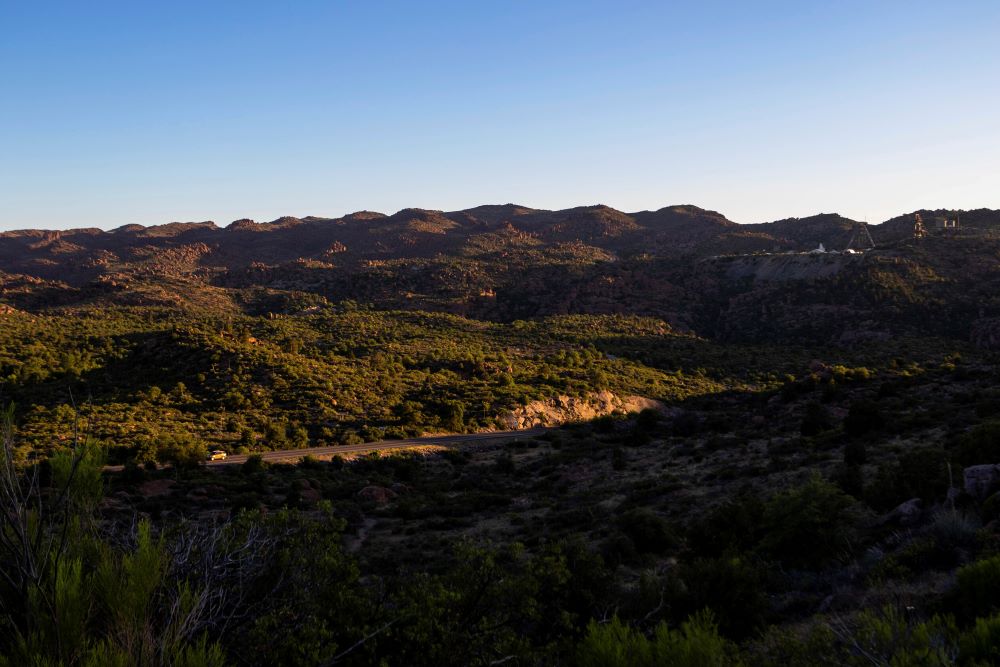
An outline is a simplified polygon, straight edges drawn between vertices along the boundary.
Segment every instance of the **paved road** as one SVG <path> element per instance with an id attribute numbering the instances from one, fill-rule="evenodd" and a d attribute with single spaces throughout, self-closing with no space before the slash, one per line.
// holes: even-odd
<path id="1" fill-rule="evenodd" d="M 406 449 L 427 446 L 446 446 L 495 440 L 514 440 L 538 436 L 546 432 L 545 427 L 521 430 L 455 435 L 434 436 L 395 440 L 388 440 L 355 445 L 344 445 L 264 452 L 261 453 L 263 460 L 271 462 L 296 460 L 306 456 L 316 457 Z M 205 462 L 205 466 L 217 466 L 243 464 L 250 455 L 231 455 L 224 460 Z"/>

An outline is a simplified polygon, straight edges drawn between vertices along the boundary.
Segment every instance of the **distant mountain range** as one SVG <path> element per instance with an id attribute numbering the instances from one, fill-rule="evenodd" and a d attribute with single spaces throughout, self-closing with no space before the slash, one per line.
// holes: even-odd
<path id="1" fill-rule="evenodd" d="M 652 211 L 626 213 L 601 205 L 552 211 L 509 204 L 483 206 L 452 212 L 408 208 L 391 215 L 362 211 L 337 218 L 285 216 L 266 223 L 243 218 L 221 228 L 213 222 L 177 222 L 155 226 L 127 225 L 107 232 L 91 227 L 61 231 L 25 230 L 0 233 L 0 271 L 80 284 L 112 271 L 141 266 L 164 272 L 186 272 L 201 269 L 234 269 L 257 263 L 273 264 L 297 260 L 346 261 L 411 258 L 460 253 L 483 242 L 522 239 L 524 245 L 582 243 L 623 258 L 645 253 L 663 256 L 703 256 L 716 254 L 805 250 L 823 243 L 830 249 L 846 245 L 855 221 L 833 213 L 758 224 L 736 224 L 720 213 L 688 205 L 671 206 Z M 972 211 L 920 211 L 925 220 L 960 215 L 963 229 L 1000 229 L 1000 210 L 981 209 Z M 913 213 L 870 226 L 876 241 L 895 242 L 912 235 Z"/>
<path id="2" fill-rule="evenodd" d="M 746 339 L 804 337 L 844 340 L 924 330 L 962 338 L 1000 339 L 1000 327 L 989 324 L 1000 315 L 1000 210 L 918 210 L 931 234 L 920 242 L 913 240 L 913 212 L 869 227 L 878 249 L 864 255 L 800 256 L 821 244 L 834 251 L 846 247 L 857 222 L 832 213 L 759 224 L 736 224 L 719 213 L 686 204 L 628 214 L 600 204 L 550 212 L 507 203 L 450 212 L 407 208 L 392 215 L 363 211 L 337 218 L 287 216 L 261 224 L 245 218 L 221 228 L 212 222 L 178 222 L 156 226 L 128 225 L 114 230 L 14 231 L 0 234 L 0 305 L 32 311 L 117 304 L 251 313 L 294 312 L 349 300 L 384 308 L 433 310 L 501 321 L 552 314 L 626 312 L 661 317 L 674 326 L 706 335 Z M 959 217 L 960 229 L 939 232 L 935 220 Z"/>

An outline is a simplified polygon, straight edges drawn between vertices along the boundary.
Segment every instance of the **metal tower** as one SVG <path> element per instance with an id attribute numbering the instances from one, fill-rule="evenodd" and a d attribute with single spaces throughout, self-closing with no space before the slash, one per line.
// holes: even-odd
<path id="1" fill-rule="evenodd" d="M 845 250 L 851 250 L 860 251 L 871 250 L 876 247 L 868 229 L 867 222 L 856 222 L 854 225 L 851 238 Z"/>

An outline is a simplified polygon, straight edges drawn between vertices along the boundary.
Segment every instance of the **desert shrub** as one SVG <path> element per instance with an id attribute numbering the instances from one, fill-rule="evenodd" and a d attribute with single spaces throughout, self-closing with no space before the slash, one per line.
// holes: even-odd
<path id="1" fill-rule="evenodd" d="M 513 474 L 517 468 L 513 459 L 509 454 L 498 456 L 494 464 L 494 469 L 501 474 Z"/>
<path id="2" fill-rule="evenodd" d="M 617 567 L 625 563 L 630 562 L 636 559 L 638 555 L 635 545 L 630 538 L 620 532 L 615 531 L 600 544 L 599 552 L 604 561 L 611 567 Z"/>
<path id="3" fill-rule="evenodd" d="M 831 420 L 827 411 L 821 404 L 813 402 L 806 405 L 804 414 L 800 428 L 801 435 L 808 437 L 814 436 L 824 431 L 829 430 L 832 426 Z"/>
<path id="4" fill-rule="evenodd" d="M 1000 414 L 1000 398 L 995 396 L 991 396 L 976 403 L 976 416 L 983 419 L 994 417 Z"/>
<path id="5" fill-rule="evenodd" d="M 983 503 L 980 510 L 980 515 L 983 522 L 988 523 L 1000 519 L 1000 492 L 992 494 Z"/>
<path id="6" fill-rule="evenodd" d="M 736 555 L 753 549 L 757 544 L 761 536 L 761 523 L 764 511 L 764 503 L 755 495 L 744 493 L 730 499 L 707 513 L 688 528 L 689 546 L 697 553 L 704 556 Z"/>
<path id="7" fill-rule="evenodd" d="M 438 413 L 440 417 L 442 427 L 449 431 L 461 433 L 465 431 L 465 405 L 459 401 L 447 400 L 442 402 L 438 407 Z"/>
<path id="8" fill-rule="evenodd" d="M 230 505 L 234 515 L 242 511 L 251 511 L 256 510 L 260 507 L 261 499 L 255 492 L 245 492 L 236 494 L 230 497 Z"/>
<path id="9" fill-rule="evenodd" d="M 678 540 L 667 520 L 647 509 L 643 508 L 630 510 L 619 517 L 618 524 L 620 529 L 632 542 L 639 553 L 662 553 L 678 544 Z"/>
<path id="10" fill-rule="evenodd" d="M 701 421 L 697 413 L 686 411 L 674 418 L 671 427 L 673 435 L 683 437 L 689 437 L 697 434 L 701 428 Z"/>
<path id="11" fill-rule="evenodd" d="M 138 484 L 146 480 L 148 477 L 147 471 L 138 465 L 133 461 L 127 461 L 124 466 L 123 470 L 121 474 L 121 479 L 124 483 L 133 485 Z"/>
<path id="12" fill-rule="evenodd" d="M 933 568 L 938 570 L 937 565 L 939 550 L 936 540 L 928 535 L 909 542 L 893 553 L 879 560 L 870 573 L 871 580 L 876 582 L 888 579 L 912 579 L 918 574 Z"/>
<path id="13" fill-rule="evenodd" d="M 823 664 L 830 664 L 835 651 L 836 635 L 826 623 L 816 623 L 803 628 L 790 628 L 786 626 L 774 625 L 769 627 L 753 642 L 747 646 L 747 664 L 763 667 L 812 667 Z"/>
<path id="14" fill-rule="evenodd" d="M 857 465 L 845 465 L 838 466 L 838 468 L 831 479 L 837 486 L 847 494 L 857 499 L 864 499 L 864 475 L 861 466 Z"/>
<path id="15" fill-rule="evenodd" d="M 980 665 L 984 666 L 1000 664 L 1000 615 L 994 615 L 989 617 L 976 619 L 974 626 L 962 634 L 959 641 L 961 665 Z"/>
<path id="16" fill-rule="evenodd" d="M 636 424 L 638 428 L 648 432 L 656 428 L 661 418 L 661 414 L 658 410 L 650 408 L 645 408 L 636 416 Z"/>
<path id="17" fill-rule="evenodd" d="M 298 466 L 303 469 L 309 469 L 314 470 L 323 469 L 326 465 L 325 463 L 311 455 L 305 455 L 299 461 Z"/>
<path id="18" fill-rule="evenodd" d="M 648 431 L 636 425 L 636 426 L 632 428 L 623 440 L 623 444 L 634 447 L 639 447 L 647 445 L 652 441 L 652 437 Z"/>
<path id="19" fill-rule="evenodd" d="M 685 615 L 709 608 L 718 620 L 720 632 L 730 639 L 741 640 L 750 636 L 763 626 L 768 608 L 763 575 L 759 568 L 745 558 L 731 557 L 700 559 L 681 565 L 679 575 L 684 584 L 684 592 L 674 604 Z"/>
<path id="20" fill-rule="evenodd" d="M 880 465 L 872 482 L 866 492 L 866 500 L 877 509 L 887 510 L 909 499 L 916 497 L 930 503 L 944 496 L 950 485 L 947 454 L 938 448 L 926 447 L 905 452 L 896 462 Z"/>
<path id="21" fill-rule="evenodd" d="M 970 516 L 954 510 L 942 509 L 936 513 L 929 528 L 929 532 L 937 541 L 940 546 L 945 549 L 970 548 L 975 545 L 977 533 L 980 526 L 978 519 L 975 515 Z"/>
<path id="22" fill-rule="evenodd" d="M 241 467 L 241 471 L 245 474 L 251 474 L 259 472 L 265 469 L 267 465 L 261 454 L 251 454 Z"/>
<path id="23" fill-rule="evenodd" d="M 612 468 L 617 471 L 621 471 L 625 469 L 627 464 L 627 459 L 624 450 L 620 447 L 615 446 L 612 451 Z"/>
<path id="24" fill-rule="evenodd" d="M 852 441 L 845 445 L 843 456 L 843 462 L 848 466 L 857 466 L 864 465 L 867 461 L 867 450 L 865 444 L 859 441 Z"/>
<path id="25" fill-rule="evenodd" d="M 613 415 L 603 415 L 592 420 L 591 424 L 595 432 L 602 433 L 609 433 L 613 431 L 617 421 Z"/>
<path id="26" fill-rule="evenodd" d="M 456 449 L 445 449 L 440 452 L 441 457 L 450 463 L 455 466 L 461 466 L 466 464 L 470 461 L 470 456 L 467 452 Z"/>
<path id="27" fill-rule="evenodd" d="M 956 587 L 954 591 L 954 603 L 957 610 L 965 618 L 983 617 L 1000 611 L 1000 555 L 971 563 L 959 569 L 956 575 Z"/>
<path id="28" fill-rule="evenodd" d="M 574 664 L 583 667 L 655 667 L 662 665 L 674 665 L 686 667 L 723 667 L 740 664 L 735 646 L 720 636 L 710 612 L 700 612 L 683 623 L 680 629 L 671 629 L 665 624 L 658 625 L 651 639 L 622 623 L 616 616 L 607 624 L 591 622 L 583 639 L 577 648 Z"/>
<path id="29" fill-rule="evenodd" d="M 850 405 L 848 414 L 844 420 L 844 430 L 850 437 L 858 437 L 879 429 L 884 425 L 884 419 L 877 405 L 870 401 L 857 401 Z"/>
<path id="30" fill-rule="evenodd" d="M 807 483 L 800 487 L 773 496 L 764 508 L 763 520 L 764 534 L 760 547 L 763 553 L 790 566 L 808 568 L 820 566 L 830 561 L 838 552 L 847 546 L 851 538 L 852 508 L 854 501 L 835 486 L 815 474 Z"/>
<path id="31" fill-rule="evenodd" d="M 208 450 L 205 443 L 189 433 L 161 434 L 158 445 L 159 451 L 157 459 L 172 462 L 176 469 L 193 468 L 202 463 L 208 456 Z"/>
<path id="32" fill-rule="evenodd" d="M 858 665 L 885 665 L 943 667 L 954 665 L 958 650 L 958 632 L 953 618 L 949 616 L 935 616 L 928 620 L 921 620 L 895 606 L 888 606 L 878 610 L 867 610 L 860 613 L 852 627 L 841 628 L 841 654 L 839 664 Z"/>
<path id="33" fill-rule="evenodd" d="M 991 421 L 979 425 L 975 427 L 959 439 L 957 450 L 957 458 L 964 465 L 971 465 L 995 463 L 1000 463 L 1000 421 Z"/>

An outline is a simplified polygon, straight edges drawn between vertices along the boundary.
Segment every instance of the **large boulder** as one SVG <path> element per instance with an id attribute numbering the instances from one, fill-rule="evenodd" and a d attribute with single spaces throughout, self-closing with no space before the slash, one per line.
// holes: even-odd
<path id="1" fill-rule="evenodd" d="M 964 488 L 966 493 L 980 501 L 988 497 L 1000 484 L 1000 465 L 994 464 L 985 464 L 967 467 L 964 471 Z"/>
<path id="2" fill-rule="evenodd" d="M 379 486 L 371 485 L 363 488 L 357 493 L 357 497 L 361 500 L 371 502 L 377 505 L 384 505 L 388 503 L 397 496 L 397 493 L 388 488 Z"/>
<path id="3" fill-rule="evenodd" d="M 903 502 L 882 518 L 882 523 L 895 523 L 901 526 L 912 526 L 919 522 L 923 512 L 923 501 L 919 498 L 913 498 Z"/>

